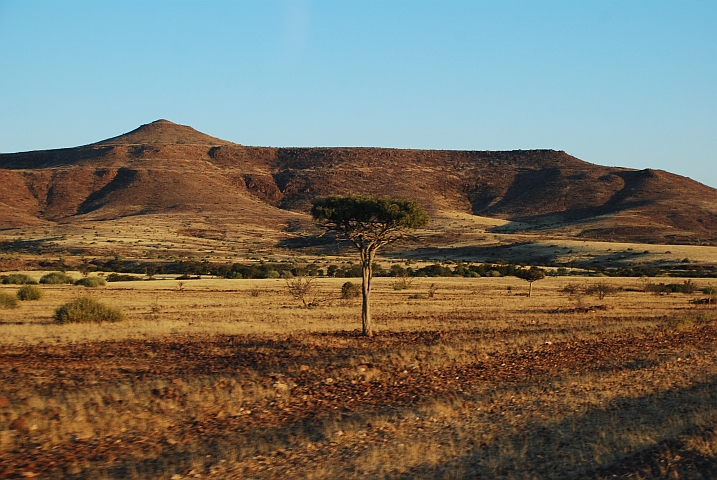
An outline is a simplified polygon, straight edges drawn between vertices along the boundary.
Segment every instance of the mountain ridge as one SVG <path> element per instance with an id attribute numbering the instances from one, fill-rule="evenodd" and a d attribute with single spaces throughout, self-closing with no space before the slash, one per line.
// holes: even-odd
<path id="1" fill-rule="evenodd" d="M 265 209 L 268 223 L 279 225 L 289 212 L 306 215 L 312 200 L 323 195 L 357 193 L 404 197 L 419 200 L 430 213 L 458 212 L 505 220 L 511 225 L 495 227 L 496 231 L 542 231 L 552 234 L 609 240 L 633 240 L 668 243 L 695 241 L 717 243 L 717 190 L 690 179 L 661 170 L 608 167 L 588 163 L 559 150 L 478 151 L 398 149 L 366 147 L 325 147 L 303 148 L 251 147 L 225 141 L 165 120 L 158 120 L 116 137 L 80 147 L 0 155 L 0 203 L 5 213 L 0 214 L 0 228 L 88 219 L 102 220 L 134 215 L 200 212 L 241 219 L 249 208 Z"/>

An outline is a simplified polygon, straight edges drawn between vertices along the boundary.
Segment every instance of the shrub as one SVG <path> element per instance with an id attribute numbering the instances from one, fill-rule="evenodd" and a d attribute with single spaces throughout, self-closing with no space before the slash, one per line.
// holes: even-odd
<path id="1" fill-rule="evenodd" d="M 38 287 L 31 285 L 26 285 L 19 289 L 17 293 L 17 298 L 22 301 L 26 301 L 37 300 L 41 299 L 43 295 L 42 291 Z"/>
<path id="2" fill-rule="evenodd" d="M 589 295 L 596 295 L 601 301 L 608 295 L 613 295 L 618 291 L 617 288 L 604 281 L 600 281 L 599 283 L 593 284 L 585 288 L 585 293 Z"/>
<path id="3" fill-rule="evenodd" d="M 677 317 L 668 319 L 665 323 L 666 328 L 670 330 L 674 330 L 681 331 L 688 330 L 692 328 L 694 324 L 692 319 L 686 316 Z"/>
<path id="4" fill-rule="evenodd" d="M 341 299 L 348 299 L 357 298 L 361 293 L 361 288 L 358 284 L 348 281 L 343 284 L 341 290 Z"/>
<path id="5" fill-rule="evenodd" d="M 107 276 L 107 282 L 131 281 L 137 281 L 141 280 L 141 278 L 137 276 L 122 274 L 112 273 Z"/>
<path id="6" fill-rule="evenodd" d="M 697 289 L 697 285 L 695 283 L 688 279 L 689 280 L 685 280 L 681 286 L 681 290 L 680 288 L 681 293 L 689 294 L 693 294 Z"/>
<path id="7" fill-rule="evenodd" d="M 304 307 L 317 306 L 319 301 L 316 297 L 316 286 L 314 283 L 315 277 L 308 277 L 298 276 L 291 279 L 285 279 L 287 289 L 290 295 L 296 299 L 301 301 Z"/>
<path id="8" fill-rule="evenodd" d="M 690 294 L 694 293 L 697 289 L 697 285 L 690 280 L 686 280 L 681 284 L 674 283 L 666 284 L 662 283 L 658 284 L 647 284 L 646 291 L 649 291 L 655 294 L 662 294 L 679 293 Z"/>
<path id="9" fill-rule="evenodd" d="M 18 307 L 18 301 L 16 297 L 6 293 L 0 291 L 0 308 L 5 309 L 10 309 Z"/>
<path id="10" fill-rule="evenodd" d="M 106 283 L 105 279 L 100 277 L 94 276 L 92 277 L 88 277 L 77 280 L 74 284 L 76 285 L 88 287 L 93 287 L 104 286 Z"/>
<path id="11" fill-rule="evenodd" d="M 584 287 L 577 283 L 567 283 L 561 290 L 561 292 L 570 295 L 574 295 L 580 293 L 583 289 L 584 291 Z"/>
<path id="12" fill-rule="evenodd" d="M 51 272 L 41 277 L 40 282 L 42 284 L 73 284 L 74 280 L 71 276 L 63 272 Z"/>
<path id="13" fill-rule="evenodd" d="M 37 281 L 25 274 L 11 274 L 1 280 L 3 284 L 17 284 L 21 285 L 28 284 L 37 284 Z"/>
<path id="14" fill-rule="evenodd" d="M 123 313 L 119 310 L 105 305 L 89 297 L 81 297 L 62 305 L 55 311 L 55 321 L 62 324 L 67 323 L 83 323 L 116 322 L 124 319 Z"/>

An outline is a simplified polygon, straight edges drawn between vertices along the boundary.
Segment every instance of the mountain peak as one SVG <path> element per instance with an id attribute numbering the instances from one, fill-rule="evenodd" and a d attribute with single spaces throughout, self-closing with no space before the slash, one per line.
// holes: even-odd
<path id="1" fill-rule="evenodd" d="M 177 124 L 165 119 L 160 119 L 150 123 L 142 125 L 136 129 L 124 134 L 101 141 L 96 143 L 96 145 L 151 145 L 155 144 L 160 145 L 176 144 L 193 145 L 223 145 L 234 144 L 231 142 L 213 137 L 200 132 L 189 126 Z"/>

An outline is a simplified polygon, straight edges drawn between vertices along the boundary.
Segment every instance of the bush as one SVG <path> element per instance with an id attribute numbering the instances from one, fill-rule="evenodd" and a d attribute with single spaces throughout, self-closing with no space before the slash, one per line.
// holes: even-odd
<path id="1" fill-rule="evenodd" d="M 361 293 L 361 288 L 359 285 L 349 281 L 350 282 L 346 282 L 342 285 L 341 294 L 341 299 L 350 299 L 357 298 Z"/>
<path id="2" fill-rule="evenodd" d="M 650 283 L 646 285 L 646 291 L 649 291 L 655 294 L 664 294 L 677 293 L 692 294 L 696 291 L 697 287 L 695 283 L 690 280 L 686 280 L 681 284 L 674 283 L 666 284 L 662 283 L 658 284 L 654 284 Z"/>
<path id="3" fill-rule="evenodd" d="M 122 274 L 112 273 L 108 275 L 107 280 L 108 282 L 131 281 L 137 281 L 141 280 L 141 278 L 137 276 Z"/>
<path id="4" fill-rule="evenodd" d="M 604 281 L 600 281 L 599 283 L 593 284 L 585 288 L 585 293 L 589 295 L 596 295 L 602 301 L 607 295 L 611 295 L 615 294 L 618 290 L 617 288 Z"/>
<path id="5" fill-rule="evenodd" d="M 16 297 L 6 293 L 0 291 L 0 308 L 5 309 L 10 309 L 19 307 L 18 302 Z"/>
<path id="6" fill-rule="evenodd" d="M 11 274 L 1 280 L 3 284 L 17 284 L 21 285 L 30 284 L 37 284 L 37 281 L 25 274 Z"/>
<path id="7" fill-rule="evenodd" d="M 314 283 L 315 277 L 308 277 L 298 276 L 291 279 L 285 279 L 287 289 L 290 295 L 296 299 L 301 301 L 304 307 L 318 306 L 316 286 Z"/>
<path id="8" fill-rule="evenodd" d="M 100 277 L 95 276 L 91 277 L 88 277 L 80 279 L 74 282 L 75 285 L 83 286 L 88 287 L 95 287 L 102 286 L 106 285 L 106 280 Z"/>
<path id="9" fill-rule="evenodd" d="M 88 323 L 111 322 L 117 322 L 124 319 L 123 313 L 119 310 L 105 305 L 89 297 L 80 297 L 59 307 L 55 312 L 55 321 L 60 324 L 69 323 Z"/>
<path id="10" fill-rule="evenodd" d="M 27 285 L 18 290 L 17 295 L 18 300 L 25 301 L 38 300 L 42 298 L 43 294 L 41 290 L 37 287 L 32 285 Z"/>
<path id="11" fill-rule="evenodd" d="M 677 317 L 668 319 L 665 323 L 666 328 L 670 330 L 674 330 L 681 331 L 688 330 L 692 328 L 694 324 L 692 319 L 686 316 Z"/>
<path id="12" fill-rule="evenodd" d="M 578 294 L 585 289 L 584 287 L 577 283 L 567 283 L 561 290 L 561 292 L 570 295 L 574 295 Z"/>
<path id="13" fill-rule="evenodd" d="M 51 272 L 41 277 L 40 282 L 42 284 L 73 284 L 74 280 L 71 276 L 63 272 Z"/>

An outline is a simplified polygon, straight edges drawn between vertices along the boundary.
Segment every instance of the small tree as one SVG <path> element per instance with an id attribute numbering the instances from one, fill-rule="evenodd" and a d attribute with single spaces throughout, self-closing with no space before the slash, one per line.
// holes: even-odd
<path id="1" fill-rule="evenodd" d="M 362 333 L 367 336 L 372 336 L 370 308 L 370 292 L 373 273 L 372 269 L 377 251 L 382 247 L 407 236 L 410 230 L 425 226 L 428 222 L 429 217 L 415 201 L 383 197 L 378 198 L 362 195 L 350 195 L 348 196 L 332 196 L 314 201 L 311 213 L 314 218 L 326 232 L 334 232 L 339 240 L 348 240 L 359 250 L 362 270 Z"/>
<path id="2" fill-rule="evenodd" d="M 516 276 L 520 278 L 529 282 L 529 297 L 533 296 L 532 295 L 532 286 L 535 281 L 545 278 L 545 271 L 534 266 L 527 270 L 521 270 L 516 272 Z"/>
<path id="3" fill-rule="evenodd" d="M 316 286 L 314 282 L 315 277 L 305 277 L 302 275 L 285 279 L 287 289 L 290 295 L 297 300 L 300 300 L 305 308 L 313 306 L 317 303 L 315 298 L 313 298 L 315 295 Z"/>
<path id="4" fill-rule="evenodd" d="M 617 292 L 617 288 L 611 285 L 607 282 L 603 280 L 597 283 L 587 286 L 585 290 L 587 294 L 599 296 L 598 297 L 601 301 L 608 295 L 612 295 Z"/>

